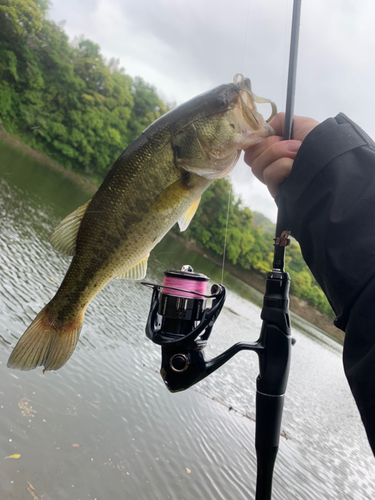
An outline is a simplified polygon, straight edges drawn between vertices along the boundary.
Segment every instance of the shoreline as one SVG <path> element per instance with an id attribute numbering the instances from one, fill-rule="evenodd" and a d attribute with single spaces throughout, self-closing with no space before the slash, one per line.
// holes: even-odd
<path id="1" fill-rule="evenodd" d="M 335 327 L 333 323 L 333 319 L 323 314 L 312 307 L 304 300 L 290 294 L 289 299 L 289 305 L 290 309 L 293 313 L 307 321 L 321 330 L 330 337 L 342 344 L 345 336 L 344 332 Z M 266 277 L 251 270 L 240 270 L 226 261 L 225 268 L 229 273 L 264 295 L 265 289 L 265 283 Z M 168 235 L 180 242 L 186 247 L 199 254 L 204 256 L 211 261 L 221 267 L 223 263 L 207 253 L 192 241 L 187 241 L 170 231 Z"/>
<path id="2" fill-rule="evenodd" d="M 43 153 L 33 149 L 29 146 L 25 144 L 19 139 L 9 134 L 0 126 L 0 140 L 8 144 L 16 149 L 20 150 L 27 154 L 39 162 L 46 165 L 55 170 L 65 175 L 65 176 L 82 185 L 88 190 L 94 193 L 99 188 L 96 186 L 92 183 L 86 180 L 77 174 L 67 169 L 48 157 Z"/>
<path id="3" fill-rule="evenodd" d="M 4 129 L 0 127 L 0 141 L 5 142 L 14 148 L 22 151 L 38 161 L 59 172 L 81 185 L 93 193 L 99 188 L 93 184 L 77 174 L 65 168 L 42 153 L 33 149 L 15 137 L 8 134 Z M 322 330 L 328 335 L 342 344 L 344 339 L 345 334 L 334 326 L 332 319 L 316 310 L 305 301 L 290 294 L 290 310 L 294 313 L 312 324 Z M 263 294 L 265 290 L 265 276 L 259 274 L 254 271 L 246 270 L 239 270 L 229 263 L 225 263 L 225 268 L 234 276 Z M 205 255 L 211 261 L 220 266 L 223 264 L 217 260 L 199 247 L 193 241 L 187 241 L 170 231 L 169 235 L 182 243 L 191 250 L 201 255 Z"/>

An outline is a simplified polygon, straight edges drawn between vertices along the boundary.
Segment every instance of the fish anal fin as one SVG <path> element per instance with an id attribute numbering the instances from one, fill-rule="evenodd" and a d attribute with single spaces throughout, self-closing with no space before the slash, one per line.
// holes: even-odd
<path id="1" fill-rule="evenodd" d="M 186 230 L 195 214 L 198 208 L 201 198 L 200 196 L 186 211 L 180 218 L 178 221 L 179 227 L 181 232 Z"/>
<path id="2" fill-rule="evenodd" d="M 143 279 L 146 275 L 147 269 L 147 264 L 149 256 L 149 253 L 139 261 L 136 265 L 124 272 L 119 272 L 121 273 L 114 278 L 118 279 L 122 279 L 139 280 Z"/>
<path id="3" fill-rule="evenodd" d="M 19 340 L 9 358 L 7 367 L 23 370 L 31 370 L 39 366 L 44 366 L 46 371 L 59 369 L 68 361 L 74 350 L 78 340 L 82 324 L 84 313 L 82 312 L 78 320 L 69 322 L 66 326 L 56 331 L 49 315 L 47 305 L 37 316 Z"/>
<path id="4" fill-rule="evenodd" d="M 78 208 L 73 212 L 62 220 L 53 233 L 50 240 L 53 247 L 57 252 L 67 255 L 72 256 L 75 254 L 76 242 L 78 231 L 83 217 L 91 200 L 90 200 Z"/>

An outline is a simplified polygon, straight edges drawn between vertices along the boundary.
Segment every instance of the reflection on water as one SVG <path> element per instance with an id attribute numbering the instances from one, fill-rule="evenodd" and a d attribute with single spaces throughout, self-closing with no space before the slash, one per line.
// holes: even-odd
<path id="1" fill-rule="evenodd" d="M 1 221 L 0 244 L 0 430 L 0 499 L 19 500 L 42 497 L 46 500 L 120 499 L 135 500 L 249 499 L 254 497 L 256 465 L 254 447 L 254 421 L 255 381 L 258 371 L 256 355 L 242 352 L 192 390 L 172 395 L 164 387 L 159 374 L 159 349 L 145 338 L 144 328 L 152 293 L 136 283 L 120 280 L 113 281 L 94 300 L 88 310 L 78 347 L 67 365 L 57 372 L 42 375 L 42 371 L 22 372 L 6 369 L 6 362 L 12 347 L 38 311 L 54 294 L 68 266 L 69 259 L 55 253 L 49 244 L 50 233 L 62 218 L 90 197 L 69 180 L 5 146 L 0 147 L 0 209 Z M 283 436 L 275 469 L 274 498 L 279 500 L 370 499 L 375 497 L 373 458 L 343 373 L 340 346 L 322 335 L 311 325 L 299 321 L 302 329 L 295 328 L 292 364 L 283 420 Z M 260 295 L 231 276 L 225 274 L 224 281 L 229 291 L 225 307 L 215 326 L 207 356 L 214 356 L 239 340 L 256 340 L 260 326 Z M 150 257 L 148 281 L 161 282 L 163 270 L 188 263 L 219 283 L 222 271 L 206 258 L 191 253 L 170 237 L 160 243 Z M 4 458 L 19 453 L 21 458 Z"/>

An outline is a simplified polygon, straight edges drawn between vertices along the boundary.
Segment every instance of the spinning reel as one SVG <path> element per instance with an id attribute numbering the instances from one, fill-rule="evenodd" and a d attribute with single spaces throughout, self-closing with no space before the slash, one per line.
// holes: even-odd
<path id="1" fill-rule="evenodd" d="M 154 288 L 146 328 L 146 335 L 155 343 L 162 347 L 161 375 L 168 389 L 172 392 L 184 390 L 201 380 L 221 366 L 230 357 L 225 353 L 208 362 L 205 361 L 203 350 L 206 346 L 214 324 L 223 307 L 226 296 L 226 288 L 221 285 L 213 285 L 211 289 L 211 295 L 205 294 L 209 278 L 202 274 L 195 273 L 191 266 L 186 265 L 179 271 L 165 271 L 163 286 L 146 283 L 141 284 Z M 211 308 L 206 308 L 207 299 L 212 299 Z"/>
<path id="2" fill-rule="evenodd" d="M 261 333 L 257 342 L 241 342 L 234 345 L 224 352 L 210 361 L 206 361 L 203 350 L 206 346 L 215 322 L 221 311 L 226 297 L 226 288 L 222 285 L 214 284 L 211 288 L 211 294 L 207 296 L 206 291 L 209 278 L 203 274 L 195 273 L 191 266 L 186 265 L 179 271 L 165 271 L 163 285 L 159 285 L 142 282 L 144 286 L 153 287 L 153 293 L 146 328 L 147 337 L 162 348 L 161 375 L 168 389 L 172 392 L 185 390 L 206 377 L 220 367 L 241 350 L 252 350 L 258 353 L 260 365 L 260 374 L 257 380 L 257 384 L 265 395 L 270 388 L 274 396 L 284 394 L 284 383 L 278 388 L 266 381 L 269 377 L 270 372 L 275 373 L 286 369 L 283 362 L 278 362 L 283 352 L 289 350 L 289 337 L 290 331 L 287 294 L 289 286 L 289 278 L 286 273 L 274 272 L 267 277 L 268 291 L 265 296 L 262 317 L 264 321 Z M 270 341 L 269 336 L 277 337 L 280 331 L 273 323 L 281 323 L 282 339 Z M 212 299 L 211 307 L 206 307 L 207 299 Z M 272 360 L 272 367 L 269 362 L 275 354 L 277 359 Z M 284 378 L 277 377 L 279 382 Z"/>

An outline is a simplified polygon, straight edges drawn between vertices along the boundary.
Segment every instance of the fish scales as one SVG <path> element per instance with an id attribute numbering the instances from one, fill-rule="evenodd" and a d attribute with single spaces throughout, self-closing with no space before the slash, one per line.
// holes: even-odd
<path id="1" fill-rule="evenodd" d="M 18 342 L 9 359 L 8 366 L 25 370 L 41 366 L 48 370 L 57 369 L 64 365 L 73 352 L 78 339 L 86 308 L 94 296 L 113 278 L 141 279 L 145 275 L 148 254 L 178 220 L 182 230 L 186 228 L 195 212 L 201 195 L 214 179 L 227 175 L 235 165 L 241 150 L 273 133 L 256 109 L 254 102 L 257 98 L 251 91 L 250 83 L 242 78 L 241 82 L 221 86 L 197 97 L 161 117 L 144 131 L 117 159 L 92 199 L 63 220 L 52 236 L 51 241 L 56 250 L 73 256 L 70 266 L 56 294 L 38 315 Z"/>

